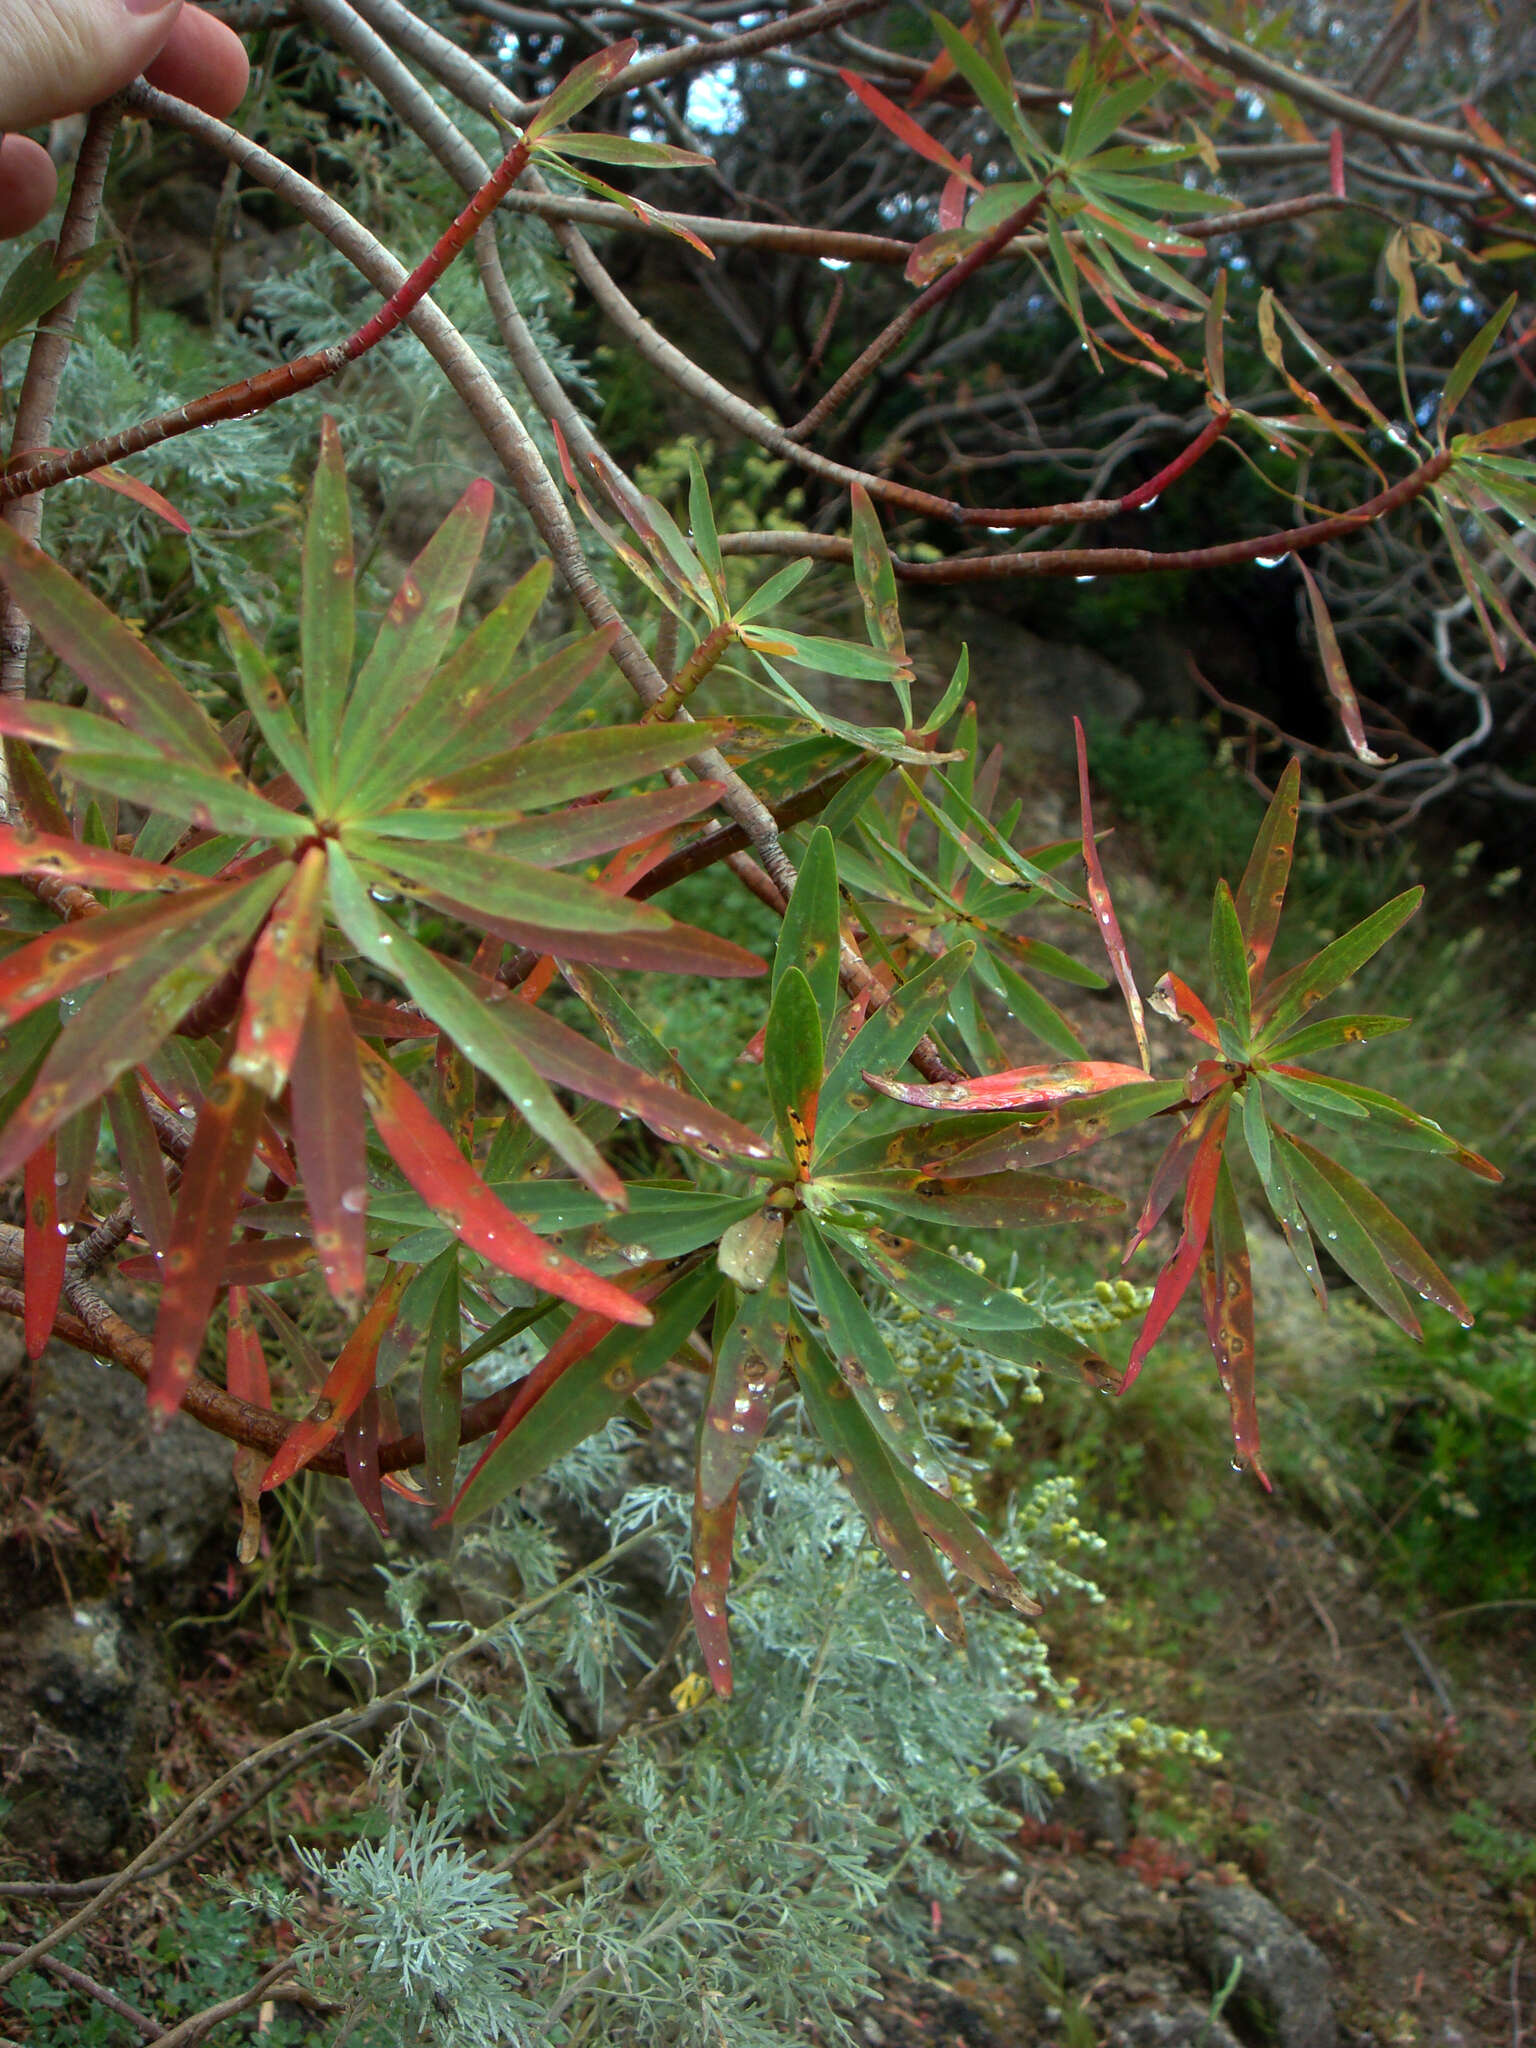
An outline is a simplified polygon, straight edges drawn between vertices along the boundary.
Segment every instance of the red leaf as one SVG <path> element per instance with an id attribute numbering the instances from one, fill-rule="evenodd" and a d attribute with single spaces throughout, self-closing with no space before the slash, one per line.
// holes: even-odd
<path id="1" fill-rule="evenodd" d="M 732 1562 L 733 1541 L 739 1488 L 733 1488 L 724 1501 L 710 1508 L 696 1501 L 693 1530 L 695 1575 L 689 1597 L 695 1630 L 714 1692 L 722 1699 L 730 1699 L 734 1687 L 727 1604 Z"/>
<path id="2" fill-rule="evenodd" d="M 244 1287 L 232 1286 L 229 1293 L 226 1357 L 226 1388 L 229 1393 L 255 1407 L 270 1410 L 271 1404 L 270 1379 L 264 1350 L 250 1305 L 248 1292 Z"/>
<path id="3" fill-rule="evenodd" d="M 1338 710 L 1350 747 L 1358 759 L 1368 765 L 1385 765 L 1387 758 L 1375 753 L 1368 741 L 1359 704 L 1325 600 L 1312 572 L 1301 555 L 1296 552 L 1293 559 L 1304 580 L 1328 688 Z"/>
<path id="4" fill-rule="evenodd" d="M 365 1293 L 367 1177 L 365 1116 L 354 1034 L 340 990 L 329 978 L 314 987 L 289 1077 L 292 1133 L 314 1229 L 314 1240 L 329 1291 L 340 1305 L 355 1313 Z"/>
<path id="5" fill-rule="evenodd" d="M 64 1280 L 68 1229 L 59 1218 L 56 1142 L 51 1137 L 24 1162 L 24 1285 L 25 1303 L 24 1330 L 28 1358 L 37 1360 L 49 1342 Z"/>
<path id="6" fill-rule="evenodd" d="M 652 1316 L 640 1301 L 541 1241 L 499 1202 L 414 1092 L 384 1059 L 356 1040 L 365 1098 L 379 1134 L 406 1179 L 469 1247 L 505 1271 L 551 1293 L 626 1324 L 648 1325 Z"/>
<path id="7" fill-rule="evenodd" d="M 141 480 L 109 465 L 87 473 L 86 480 L 125 496 L 156 515 L 182 534 L 191 532 L 191 524 L 163 495 Z"/>
<path id="8" fill-rule="evenodd" d="M 1144 1084 L 1143 1069 L 1106 1061 L 1086 1061 L 1024 1067 L 951 1083 L 904 1083 L 866 1072 L 865 1078 L 883 1093 L 896 1100 L 918 1107 L 982 1110 L 1026 1110 L 1065 1100 L 1099 1094 L 1128 1084 Z"/>
<path id="9" fill-rule="evenodd" d="M 146 1397 L 151 1410 L 164 1415 L 177 1411 L 195 1371 L 204 1330 L 221 1283 L 223 1266 L 262 1116 L 261 1093 L 225 1067 L 210 1081 L 184 1170 L 171 1239 L 162 1263 L 165 1280 L 154 1335 L 154 1353 Z"/>
<path id="10" fill-rule="evenodd" d="M 305 855 L 272 910 L 258 938 L 245 979 L 239 1023 L 229 1068 L 254 1084 L 269 1099 L 276 1099 L 286 1084 L 308 1010 L 315 974 L 315 960 L 324 921 L 326 858 L 323 848 L 313 846 Z"/>
<path id="11" fill-rule="evenodd" d="M 1150 997 L 1151 1007 L 1160 1014 L 1182 1024 L 1202 1041 L 1214 1047 L 1219 1046 L 1219 1036 L 1214 1018 L 1202 999 L 1175 974 L 1168 972 L 1158 981 Z"/>
<path id="12" fill-rule="evenodd" d="M 1074 717 L 1082 827 L 1082 848 L 1089 897 L 1110 961 L 1128 1008 L 1144 1072 L 1151 1074 L 1151 1062 L 1142 1003 L 1095 843 L 1089 786 L 1085 735 L 1081 720 Z"/>
<path id="13" fill-rule="evenodd" d="M 167 890 L 208 887 L 205 877 L 46 833 L 25 834 L 11 827 L 0 825 L 0 875 L 48 875 L 94 887 L 130 890 Z"/>
<path id="14" fill-rule="evenodd" d="M 411 1275 L 411 1269 L 396 1265 L 329 1371 L 309 1416 L 293 1426 L 262 1477 L 259 1490 L 268 1491 L 289 1479 L 331 1442 L 373 1387 L 378 1348 Z"/>
<path id="15" fill-rule="evenodd" d="M 1195 1274 L 1209 1231 L 1230 1105 L 1230 1095 L 1214 1095 L 1197 1111 L 1188 1128 L 1199 1137 L 1186 1185 L 1182 1234 L 1177 1247 L 1159 1274 L 1142 1328 L 1131 1351 L 1124 1386 L 1129 1388 Z"/>
<path id="16" fill-rule="evenodd" d="M 1250 964 L 1250 984 L 1257 991 L 1265 973 L 1284 902 L 1293 856 L 1299 812 L 1300 766 L 1293 756 L 1284 769 L 1257 836 L 1234 901 Z"/>
<path id="17" fill-rule="evenodd" d="M 383 1535 L 387 1537 L 389 1530 L 382 1499 L 382 1481 L 379 1467 L 380 1403 L 377 1391 L 371 1388 L 343 1429 L 343 1444 L 349 1481 L 358 1500 Z"/>
<path id="18" fill-rule="evenodd" d="M 1207 1334 L 1231 1411 L 1235 1462 L 1254 1471 L 1267 1492 L 1272 1489 L 1261 1459 L 1255 1395 L 1255 1322 L 1250 1260 L 1240 1212 L 1228 1169 L 1223 1162 L 1219 1175 L 1210 1237 L 1202 1255 L 1200 1269 L 1202 1304 Z"/>
<path id="19" fill-rule="evenodd" d="M 968 159 L 964 165 L 947 149 L 870 82 L 847 70 L 838 73 L 845 85 L 888 130 L 917 154 L 938 165 L 973 190 L 981 191 L 981 183 L 969 172 Z"/>

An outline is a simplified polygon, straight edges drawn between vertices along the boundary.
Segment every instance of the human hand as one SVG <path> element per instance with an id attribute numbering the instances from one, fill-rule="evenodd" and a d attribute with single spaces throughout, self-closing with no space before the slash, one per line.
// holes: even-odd
<path id="1" fill-rule="evenodd" d="M 199 7 L 177 0 L 0 0 L 0 238 L 18 235 L 37 225 L 52 207 L 57 185 L 56 169 L 46 149 L 26 136 L 14 132 L 92 107 L 144 72 L 153 84 L 216 115 L 228 114 L 239 104 L 248 83 L 248 60 L 238 36 Z"/>

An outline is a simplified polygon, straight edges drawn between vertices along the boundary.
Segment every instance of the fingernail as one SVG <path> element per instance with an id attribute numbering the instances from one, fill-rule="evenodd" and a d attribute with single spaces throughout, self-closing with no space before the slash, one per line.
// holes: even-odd
<path id="1" fill-rule="evenodd" d="M 147 16 L 167 11 L 173 0 L 123 0 L 126 11 L 134 16 Z"/>

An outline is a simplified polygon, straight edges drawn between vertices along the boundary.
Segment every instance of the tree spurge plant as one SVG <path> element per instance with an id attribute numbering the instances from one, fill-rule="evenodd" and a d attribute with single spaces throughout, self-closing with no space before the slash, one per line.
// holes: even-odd
<path id="1" fill-rule="evenodd" d="M 1084 768 L 1082 841 L 1017 851 L 1013 816 L 992 822 L 997 760 L 978 766 L 972 713 L 943 752 L 904 699 L 901 730 L 817 732 L 810 715 L 536 732 L 604 662 L 612 634 L 586 634 L 528 667 L 516 655 L 549 581 L 541 564 L 452 645 L 491 506 L 490 485 L 473 484 L 413 564 L 355 672 L 352 543 L 342 452 L 326 428 L 303 537 L 300 676 L 285 685 L 236 615 L 221 618 L 243 714 L 222 731 L 156 655 L 57 565 L 0 525 L 0 570 L 34 626 L 100 708 L 7 699 L 0 707 L 19 815 L 0 834 L 17 943 L 0 965 L 0 1173 L 25 1175 L 24 1323 L 34 1353 L 53 1331 L 111 1350 L 110 1312 L 70 1275 L 71 1259 L 142 1240 L 125 1269 L 160 1286 L 153 1347 L 118 1346 L 161 1414 L 183 1403 L 242 1442 L 235 1469 L 246 1501 L 315 1462 L 341 1470 L 380 1519 L 384 1486 L 426 1490 L 446 1514 L 477 1515 L 622 1412 L 640 1384 L 679 1361 L 708 1370 L 697 1467 L 695 1620 L 715 1686 L 731 1686 L 726 1607 L 738 1489 L 777 1403 L 793 1394 L 850 1485 L 878 1545 L 944 1634 L 963 1636 L 953 1572 L 1027 1612 L 1033 1603 L 951 1492 L 944 1461 L 875 1314 L 890 1299 L 1003 1359 L 1113 1390 L 1124 1380 L 1091 1345 L 944 1241 L 1110 1217 L 1118 1198 L 1042 1170 L 1155 1118 L 1174 1126 L 1129 1242 L 1137 1250 L 1183 1187 L 1183 1223 L 1129 1357 L 1133 1377 L 1196 1277 L 1241 1459 L 1260 1474 L 1249 1263 L 1226 1140 L 1236 1128 L 1286 1241 L 1321 1294 L 1320 1246 L 1394 1321 L 1418 1331 L 1406 1288 L 1466 1318 L 1457 1291 L 1369 1189 L 1288 1125 L 1318 1119 L 1495 1170 L 1402 1103 L 1301 1064 L 1405 1020 L 1311 1016 L 1417 908 L 1411 890 L 1286 974 L 1268 973 L 1295 837 L 1299 773 L 1286 769 L 1237 892 L 1218 887 L 1210 942 L 1215 1008 L 1170 974 L 1151 999 L 1197 1041 L 1188 1071 L 1159 1080 L 1095 841 Z M 760 1051 L 773 1122 L 759 1133 L 700 1098 L 609 973 L 759 974 L 764 962 L 640 899 L 709 839 L 682 840 L 720 791 L 709 779 L 650 786 L 712 742 L 759 788 L 834 791 L 805 845 L 769 977 Z M 1039 905 L 1096 921 L 1130 1005 L 1142 1064 L 1093 1060 L 1020 968 L 1097 981 L 1071 955 L 1007 928 Z M 858 567 L 879 667 L 906 672 L 883 539 L 864 506 Z M 268 1290 L 313 1267 L 354 1327 L 328 1362 Z M 531 1372 L 486 1402 L 462 1404 L 464 1368 L 528 1327 L 546 1346 Z M 1001 995 L 1061 1061 L 1002 1068 L 978 995 Z M 106 1108 L 123 1200 L 102 1222 L 83 1214 Z M 292 1425 L 274 1413 L 258 1310 L 310 1406 Z M 604 1145 L 622 1116 L 654 1136 L 651 1176 L 623 1179 Z M 401 1434 L 387 1388 L 401 1364 L 420 1357 L 420 1436 Z M 227 1300 L 224 1389 L 198 1372 L 207 1324 Z M 560 977 L 612 1050 L 539 1006 Z M 856 944 L 878 955 L 878 972 L 843 976 Z M 693 525 L 707 559 L 711 528 L 700 486 Z M 145 814 L 120 849 L 117 805 Z M 490 1439 L 461 1481 L 460 1442 Z M 1059 874 L 1081 855 L 1086 902 Z M 597 882 L 566 870 L 610 855 Z M 674 566 L 698 561 L 675 531 Z"/>

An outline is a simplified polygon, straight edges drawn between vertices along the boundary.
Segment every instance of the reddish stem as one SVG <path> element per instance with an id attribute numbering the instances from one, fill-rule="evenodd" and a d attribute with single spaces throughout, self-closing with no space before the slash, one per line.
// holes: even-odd
<path id="1" fill-rule="evenodd" d="M 405 321 L 527 167 L 532 145 L 519 139 L 419 265 L 363 325 L 343 341 L 204 396 L 154 420 L 143 422 L 76 450 L 11 469 L 0 480 L 0 504 L 40 492 L 195 429 L 250 416 L 326 380 L 376 346 Z"/>
<path id="2" fill-rule="evenodd" d="M 1230 409 L 1224 409 L 1211 418 L 1191 444 L 1153 477 L 1120 498 L 1091 500 L 1030 508 L 974 508 L 964 511 L 959 522 L 963 525 L 1021 529 L 1108 518 L 1149 505 L 1166 489 L 1186 473 L 1221 439 L 1232 416 Z"/>

